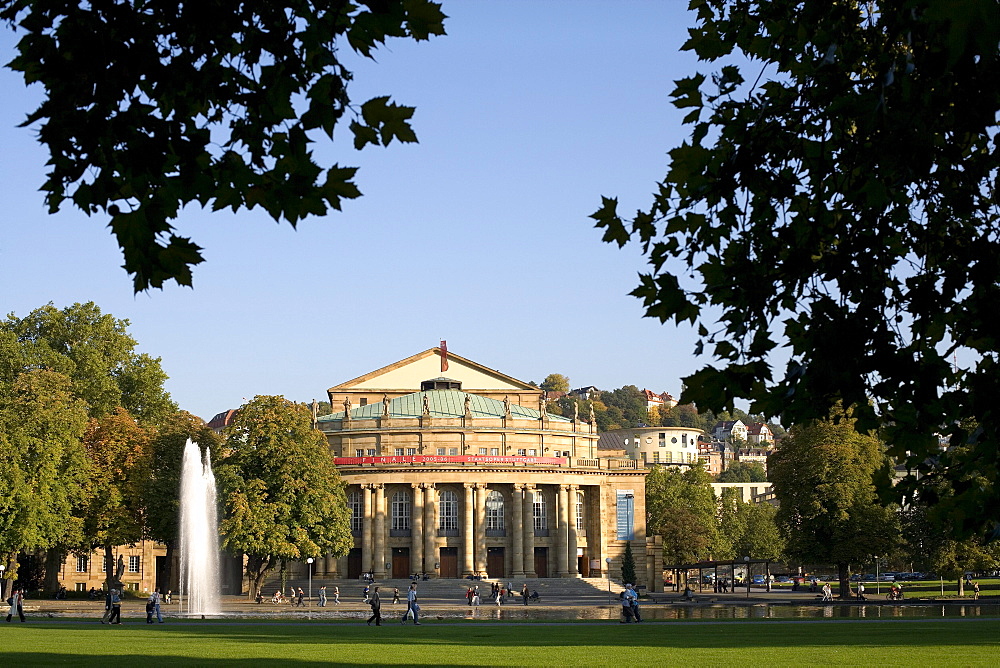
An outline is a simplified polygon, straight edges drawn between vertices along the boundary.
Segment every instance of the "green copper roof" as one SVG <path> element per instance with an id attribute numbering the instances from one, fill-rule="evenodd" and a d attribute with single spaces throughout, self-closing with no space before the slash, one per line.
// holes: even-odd
<path id="1" fill-rule="evenodd" d="M 462 418 L 465 413 L 465 399 L 468 395 L 470 402 L 470 410 L 473 418 L 501 418 L 505 416 L 504 403 L 494 399 L 457 390 L 429 390 L 400 397 L 390 400 L 389 411 L 390 418 L 420 418 L 423 414 L 423 397 L 427 396 L 430 416 L 438 418 Z M 382 402 L 378 402 L 351 409 L 350 414 L 352 420 L 374 419 L 382 417 L 384 410 Z M 541 414 L 538 410 L 511 403 L 510 412 L 513 418 L 538 420 Z M 317 418 L 320 423 L 344 419 L 344 410 L 340 412 Z M 547 413 L 549 421 L 570 422 L 567 418 Z"/>

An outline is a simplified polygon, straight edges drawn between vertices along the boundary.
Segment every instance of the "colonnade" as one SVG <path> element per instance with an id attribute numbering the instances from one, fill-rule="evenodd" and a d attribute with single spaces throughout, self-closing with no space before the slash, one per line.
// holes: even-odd
<path id="1" fill-rule="evenodd" d="M 558 577 L 575 577 L 579 575 L 577 559 L 578 549 L 584 541 L 578 533 L 575 508 L 580 485 L 568 484 L 500 483 L 438 483 L 414 482 L 407 485 L 376 483 L 360 484 L 363 512 L 360 542 L 362 568 L 381 580 L 388 576 L 391 565 L 390 527 L 391 517 L 387 487 L 397 490 L 408 485 L 410 496 L 410 532 L 408 544 L 411 571 L 438 574 L 441 561 L 439 547 L 459 547 L 458 576 L 463 577 L 487 572 L 488 547 L 502 546 L 511 550 L 510 560 L 511 571 L 503 575 L 514 579 L 540 577 L 536 570 L 536 547 L 547 547 L 546 561 L 548 575 Z M 459 494 L 457 534 L 440 530 L 439 492 L 446 487 Z M 503 536 L 487 535 L 487 497 L 494 489 L 504 496 Z M 547 510 L 545 524 L 536 531 L 533 505 L 536 491 L 543 491 L 547 506 L 554 502 L 554 512 Z M 404 545 L 405 537 L 392 538 L 392 547 Z M 599 509 L 584 507 L 585 516 Z M 600 497 L 595 494 L 587 502 Z"/>

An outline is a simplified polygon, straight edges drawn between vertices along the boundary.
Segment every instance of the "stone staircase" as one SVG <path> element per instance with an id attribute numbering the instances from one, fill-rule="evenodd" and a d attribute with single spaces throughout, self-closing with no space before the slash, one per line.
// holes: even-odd
<path id="1" fill-rule="evenodd" d="M 505 588 L 508 582 L 514 583 L 515 599 L 520 602 L 519 594 L 523 585 L 527 584 L 529 591 L 537 591 L 542 600 L 566 604 L 583 603 L 593 604 L 606 603 L 608 598 L 608 580 L 598 578 L 552 578 L 516 579 L 508 578 L 501 581 Z M 477 584 L 485 605 L 494 580 L 473 581 L 466 579 L 431 579 L 427 581 L 416 581 L 420 598 L 462 602 L 469 587 Z M 337 579 L 318 577 L 311 580 L 313 598 L 317 597 L 320 586 L 327 586 L 328 597 L 332 598 L 332 593 L 335 586 L 339 588 L 341 601 L 360 601 L 366 582 L 356 579 Z M 371 586 L 378 585 L 383 599 L 395 588 L 399 588 L 400 596 L 404 598 L 411 581 L 407 579 L 387 579 L 374 581 Z M 285 589 L 286 595 L 289 587 L 309 592 L 309 579 L 297 577 L 287 579 Z M 267 599 L 280 587 L 280 578 L 270 576 L 261 590 Z M 616 600 L 622 586 L 612 581 L 611 586 L 612 595 Z"/>

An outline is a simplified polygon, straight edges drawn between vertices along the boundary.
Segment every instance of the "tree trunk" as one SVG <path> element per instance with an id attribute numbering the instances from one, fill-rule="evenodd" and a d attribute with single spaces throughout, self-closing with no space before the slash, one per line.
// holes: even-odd
<path id="1" fill-rule="evenodd" d="M 958 579 L 958 596 L 961 597 L 965 595 L 964 588 L 964 579 L 961 574 Z"/>
<path id="2" fill-rule="evenodd" d="M 850 581 L 849 564 L 844 562 L 837 562 L 839 585 L 839 598 L 845 600 L 853 597 L 854 595 L 851 589 Z"/>
<path id="3" fill-rule="evenodd" d="M 172 567 L 174 551 L 175 551 L 174 541 L 165 542 L 166 551 L 165 556 L 165 566 L 162 575 L 163 582 L 161 583 L 158 581 L 153 585 L 161 587 L 161 594 L 164 589 L 173 589 L 172 580 Z"/>
<path id="4" fill-rule="evenodd" d="M 109 591 L 113 588 L 115 583 L 114 572 L 115 566 L 114 561 L 113 546 L 107 543 L 104 547 L 105 557 L 104 555 L 105 575 L 105 579 L 106 589 Z"/>
<path id="5" fill-rule="evenodd" d="M 274 559 L 270 557 L 264 557 L 257 555 L 247 555 L 246 572 L 251 599 L 256 598 L 266 576 L 274 566 Z"/>
<path id="6" fill-rule="evenodd" d="M 63 550 L 57 549 L 51 549 L 46 551 L 45 556 L 45 566 L 44 591 L 52 593 L 57 592 L 60 586 L 59 573 L 68 553 Z"/>

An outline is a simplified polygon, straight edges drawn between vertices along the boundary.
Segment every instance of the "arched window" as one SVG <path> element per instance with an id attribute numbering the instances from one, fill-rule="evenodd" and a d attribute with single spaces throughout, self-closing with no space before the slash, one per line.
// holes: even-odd
<path id="1" fill-rule="evenodd" d="M 486 531 L 504 531 L 504 500 L 502 495 L 496 490 L 492 490 L 488 494 L 485 501 L 486 515 Z"/>
<path id="2" fill-rule="evenodd" d="M 543 494 L 540 490 L 535 490 L 532 507 L 533 515 L 533 526 L 535 532 L 543 531 L 547 531 L 547 506 L 545 498 Z"/>
<path id="3" fill-rule="evenodd" d="M 458 498 L 456 494 L 449 490 L 443 490 L 439 492 L 439 529 L 445 531 L 457 531 L 458 511 Z"/>
<path id="4" fill-rule="evenodd" d="M 362 530 L 363 518 L 363 504 L 362 493 L 356 490 L 350 492 L 347 497 L 348 505 L 351 515 L 351 531 L 354 533 L 360 533 Z"/>
<path id="5" fill-rule="evenodd" d="M 403 491 L 399 491 L 394 493 L 391 499 L 391 515 L 392 519 L 391 530 L 410 530 L 410 525 L 411 505 L 409 492 Z"/>
<path id="6" fill-rule="evenodd" d="M 585 530 L 585 493 L 577 491 L 576 493 L 575 516 L 576 527 L 577 531 L 581 531 Z"/>

